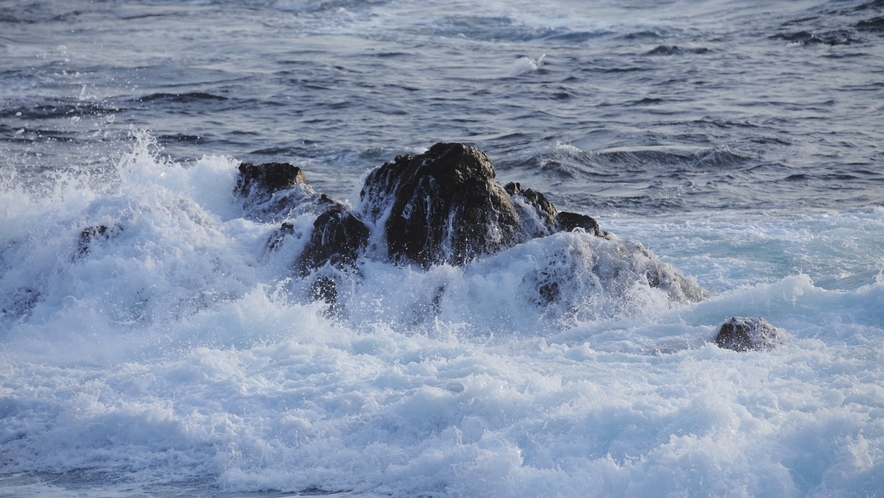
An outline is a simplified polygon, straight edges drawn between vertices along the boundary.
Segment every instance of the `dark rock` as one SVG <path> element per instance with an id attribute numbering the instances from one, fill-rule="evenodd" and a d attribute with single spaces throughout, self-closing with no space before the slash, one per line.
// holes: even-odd
<path id="1" fill-rule="evenodd" d="M 300 275 L 314 279 L 306 292 L 312 299 L 327 302 L 334 312 L 342 287 L 357 283 L 361 274 L 355 262 L 366 252 L 370 239 L 383 245 L 377 248 L 396 263 L 415 263 L 425 267 L 437 264 L 463 265 L 481 256 L 497 253 L 528 241 L 562 231 L 580 230 L 597 237 L 588 244 L 569 245 L 562 258 L 526 277 L 521 284 L 534 290 L 534 301 L 540 306 L 554 306 L 566 314 L 585 298 L 585 291 L 602 291 L 613 296 L 638 284 L 662 289 L 675 301 L 700 301 L 706 293 L 697 284 L 638 245 L 601 231 L 596 220 L 586 215 L 558 211 L 545 195 L 518 183 L 498 184 L 490 158 L 478 148 L 456 143 L 439 143 L 418 156 L 399 156 L 368 174 L 360 194 L 360 210 L 354 211 L 324 195 L 313 193 L 300 169 L 286 164 L 242 165 L 235 192 L 243 198 L 245 213 L 259 219 L 275 219 L 283 222 L 267 241 L 268 250 L 276 250 L 286 238 L 296 236 L 294 225 L 286 220 L 315 212 L 314 226 L 294 267 Z M 443 289 L 426 300 L 428 313 L 438 313 Z M 574 286 L 575 275 L 585 276 L 581 284 Z"/>
<path id="2" fill-rule="evenodd" d="M 117 235 L 123 229 L 118 225 L 108 227 L 104 225 L 98 225 L 85 228 L 81 232 L 79 236 L 78 247 L 74 257 L 76 259 L 86 256 L 90 251 L 90 247 L 97 243 L 108 240 L 112 237 Z"/>
<path id="3" fill-rule="evenodd" d="M 0 298 L 0 302 L 2 302 L 2 308 L 0 308 L 0 316 L 7 316 L 15 318 L 21 318 L 29 315 L 31 311 L 37 304 L 41 297 L 41 293 L 35 289 L 27 288 L 20 288 Z"/>
<path id="4" fill-rule="evenodd" d="M 531 239 L 578 227 L 596 235 L 602 234 L 591 217 L 569 213 L 560 220 L 555 206 L 541 193 L 512 182 L 503 187 L 494 180 L 495 173 L 490 159 L 480 149 L 462 144 L 439 143 L 419 156 L 400 156 L 369 174 L 361 193 L 364 214 L 370 223 L 384 223 L 388 254 L 393 260 L 415 262 L 425 266 L 442 263 L 461 265 L 481 255 L 495 253 Z"/>
<path id="5" fill-rule="evenodd" d="M 519 223 L 520 217 L 508 193 L 494 180 L 495 174 L 490 159 L 479 149 L 468 145 L 439 143 L 423 154 L 414 157 L 400 156 L 369 174 L 360 195 L 365 207 L 365 213 L 371 222 L 377 222 L 389 211 L 384 227 L 389 256 L 396 261 L 411 261 L 426 266 L 441 263 L 461 265 L 483 254 L 495 253 L 525 240 Z"/>
<path id="6" fill-rule="evenodd" d="M 824 43 L 824 41 L 815 34 L 807 31 L 800 31 L 792 33 L 784 33 L 773 35 L 767 38 L 774 40 L 782 40 L 794 43 L 799 43 L 805 45 L 819 43 Z"/>
<path id="7" fill-rule="evenodd" d="M 319 269 L 329 266 L 328 271 L 316 275 L 308 293 L 313 300 L 320 300 L 329 304 L 329 313 L 337 312 L 337 287 L 336 278 L 352 278 L 354 272 L 346 271 L 355 268 L 355 262 L 359 254 L 366 246 L 370 230 L 343 205 L 325 194 L 316 194 L 310 186 L 302 170 L 288 163 L 270 163 L 258 165 L 244 163 L 239 166 L 239 175 L 233 193 L 242 199 L 244 215 L 261 220 L 287 220 L 306 214 L 317 214 L 304 249 L 295 262 L 295 267 L 302 276 L 306 276 Z M 266 242 L 267 251 L 277 251 L 286 239 L 295 236 L 295 225 L 289 221 L 282 221 L 279 227 L 271 233 Z"/>
<path id="8" fill-rule="evenodd" d="M 577 228 L 581 228 L 588 233 L 598 236 L 603 236 L 606 234 L 600 230 L 597 222 L 589 216 L 581 214 L 568 212 L 559 212 L 556 217 L 556 220 L 559 230 L 570 232 Z"/>
<path id="9" fill-rule="evenodd" d="M 526 203 L 534 207 L 542 223 L 549 233 L 554 233 L 560 231 L 572 231 L 576 228 L 580 228 L 587 232 L 596 236 L 604 236 L 605 232 L 601 231 L 596 221 L 592 218 L 586 215 L 568 212 L 559 212 L 551 202 L 541 193 L 529 188 L 524 190 L 520 183 L 510 182 L 504 188 L 512 197 L 521 196 Z"/>
<path id="10" fill-rule="evenodd" d="M 241 163 L 238 169 L 240 173 L 234 190 L 236 194 L 242 197 L 249 197 L 257 195 L 269 196 L 278 191 L 290 188 L 298 184 L 308 184 L 307 180 L 302 170 L 288 163 L 268 163 L 257 165 L 250 163 Z"/>
<path id="11" fill-rule="evenodd" d="M 320 212 L 324 209 L 322 205 L 331 200 L 324 196 L 317 195 L 310 186 L 302 170 L 288 163 L 269 163 L 258 165 L 244 163 L 239 166 L 239 174 L 234 189 L 234 195 L 240 198 L 246 215 L 252 218 L 267 220 L 280 220 L 292 215 L 308 211 Z"/>
<path id="12" fill-rule="evenodd" d="M 529 188 L 524 190 L 520 183 L 516 183 L 510 182 L 504 188 L 509 195 L 513 198 L 520 197 L 527 204 L 533 207 L 546 234 L 531 234 L 536 237 L 549 234 L 557 231 L 555 219 L 558 212 L 554 205 L 541 193 Z M 523 222 L 522 229 L 528 229 Z"/>
<path id="13" fill-rule="evenodd" d="M 323 301 L 332 306 L 336 305 L 337 295 L 337 287 L 335 282 L 331 277 L 323 276 L 316 279 L 311 286 L 311 293 L 314 301 Z"/>
<path id="14" fill-rule="evenodd" d="M 313 230 L 303 252 L 299 258 L 297 265 L 301 274 L 306 275 L 312 270 L 319 268 L 327 264 L 338 267 L 343 265 L 354 266 L 359 253 L 366 247 L 370 233 L 368 227 L 357 218 L 349 211 L 344 210 L 343 206 L 335 205 L 331 209 L 318 216 L 313 225 Z"/>
<path id="15" fill-rule="evenodd" d="M 267 247 L 268 251 L 275 251 L 283 241 L 294 234 L 294 227 L 291 223 L 283 222 L 280 227 L 272 233 L 267 242 Z"/>
<path id="16" fill-rule="evenodd" d="M 716 346 L 740 352 L 751 351 L 764 351 L 772 349 L 783 340 L 783 332 L 770 324 L 765 319 L 753 317 L 752 318 L 734 317 L 722 325 L 715 339 Z"/>
<path id="17" fill-rule="evenodd" d="M 481 255 L 499 252 L 531 239 L 579 227 L 594 235 L 602 235 L 596 222 L 588 216 L 558 212 L 553 204 L 541 193 L 517 183 L 510 183 L 503 187 L 495 180 L 495 173 L 490 159 L 480 149 L 462 144 L 439 143 L 423 154 L 416 156 L 399 156 L 368 175 L 361 193 L 364 218 L 371 224 L 383 224 L 389 256 L 395 261 L 414 262 L 426 266 L 443 263 L 462 265 Z"/>
<path id="18" fill-rule="evenodd" d="M 539 294 L 542 299 L 541 304 L 549 304 L 558 301 L 560 293 L 558 282 L 553 281 L 553 282 L 546 283 L 539 286 L 538 290 Z"/>
<path id="19" fill-rule="evenodd" d="M 675 46 L 670 46 L 660 45 L 655 48 L 647 53 L 647 55 L 671 55 L 678 54 L 680 51 L 679 47 Z"/>
<path id="20" fill-rule="evenodd" d="M 104 225 L 99 225 L 97 226 L 88 227 L 82 230 L 79 237 L 78 249 L 77 254 L 80 255 L 84 255 L 88 252 L 90 244 L 95 240 L 108 239 L 108 227 Z"/>

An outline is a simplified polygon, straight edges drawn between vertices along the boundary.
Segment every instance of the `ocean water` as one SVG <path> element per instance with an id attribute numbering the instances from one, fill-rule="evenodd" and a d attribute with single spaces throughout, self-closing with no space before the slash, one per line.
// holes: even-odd
<path id="1" fill-rule="evenodd" d="M 498 496 L 883 496 L 884 485 L 884 2 L 877 0 L 761 2 L 755 0 L 471 2 L 373 0 L 126 2 L 0 1 L 0 496 L 290 496 L 307 495 L 423 497 Z M 339 309 L 309 299 L 310 282 L 291 267 L 306 242 L 315 214 L 292 216 L 295 235 L 270 252 L 266 242 L 280 222 L 249 216 L 233 193 L 239 163 L 285 161 L 303 168 L 312 188 L 360 210 L 359 190 L 367 172 L 400 154 L 421 152 L 440 141 L 470 143 L 490 155 L 501 183 L 515 181 L 544 193 L 560 209 L 592 215 L 606 231 L 640 244 L 707 290 L 704 300 L 689 303 L 633 279 L 608 242 L 583 233 L 558 233 L 458 266 L 394 266 L 379 252 L 359 259 L 360 276 L 339 289 Z M 733 316 L 761 316 L 783 332 L 784 342 L 771 351 L 736 353 L 711 343 L 721 323 Z M 540 303 L 532 289 L 540 275 L 563 275 L 562 303 Z M 85 228 L 108 227 L 84 244 Z"/>

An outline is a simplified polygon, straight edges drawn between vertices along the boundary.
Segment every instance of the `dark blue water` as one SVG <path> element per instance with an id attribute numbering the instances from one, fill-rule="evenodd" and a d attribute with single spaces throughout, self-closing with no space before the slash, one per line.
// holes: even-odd
<path id="1" fill-rule="evenodd" d="M 884 76 L 880 2 L 804 2 L 772 5 L 743 2 L 646 3 L 585 5 L 581 3 L 493 4 L 478 8 L 446 4 L 382 2 L 211 2 L 188 3 L 70 2 L 3 2 L 0 120 L 6 168 L 104 167 L 120 151 L 131 128 L 150 130 L 167 156 L 187 162 L 208 154 L 224 154 L 250 161 L 286 160 L 304 164 L 322 190 L 337 194 L 350 190 L 361 172 L 402 152 L 420 150 L 438 141 L 466 141 L 489 152 L 502 178 L 516 178 L 552 194 L 559 203 L 605 212 L 658 213 L 721 209 L 843 209 L 880 204 L 884 199 L 880 121 Z"/>
<path id="2" fill-rule="evenodd" d="M 884 490 L 884 90 L 884 1 L 483 2 L 314 1 L 62 2 L 0 0 L 0 496 L 268 496 L 316 494 L 367 496 L 876 496 Z M 560 209 L 589 214 L 616 236 L 637 241 L 708 290 L 706 300 L 691 304 L 631 281 L 613 242 L 578 233 L 555 234 L 459 267 L 408 268 L 374 256 L 359 259 L 360 278 L 340 290 L 341 316 L 304 297 L 309 283 L 291 270 L 316 215 L 292 216 L 295 235 L 275 253 L 265 247 L 277 225 L 245 217 L 232 192 L 239 162 L 291 162 L 304 169 L 313 188 L 359 208 L 358 190 L 365 172 L 403 153 L 418 154 L 439 141 L 464 141 L 488 152 L 501 182 L 516 181 L 546 194 Z M 719 325 L 731 316 L 763 316 L 786 337 L 782 346 L 765 353 L 734 353 L 710 344 Z M 570 306 L 541 305 L 526 297 L 533 278 L 557 271 L 569 274 L 562 287 Z M 83 229 L 105 225 L 115 234 L 79 250 Z M 598 284 L 598 274 L 621 275 L 627 276 Z"/>

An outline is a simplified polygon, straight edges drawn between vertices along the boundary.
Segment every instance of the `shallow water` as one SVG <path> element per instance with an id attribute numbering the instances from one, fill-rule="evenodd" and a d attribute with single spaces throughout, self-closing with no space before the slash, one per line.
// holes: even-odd
<path id="1" fill-rule="evenodd" d="M 127 3 L 0 2 L 0 472 L 0 496 L 190 496 L 273 496 L 320 493 L 359 496 L 762 496 L 867 496 L 884 490 L 884 256 L 884 188 L 881 115 L 883 96 L 882 2 L 602 2 L 412 3 L 374 1 Z M 232 193 L 238 162 L 288 161 L 303 168 L 313 188 L 356 207 L 365 172 L 402 153 L 419 153 L 438 141 L 466 141 L 489 153 L 501 182 L 516 181 L 545 193 L 561 209 L 589 214 L 619 238 L 636 241 L 710 291 L 706 300 L 690 304 L 628 279 L 595 280 L 609 246 L 584 233 L 555 234 L 460 267 L 397 267 L 376 254 L 359 261 L 362 277 L 341 290 L 341 313 L 309 300 L 309 283 L 291 269 L 316 215 L 293 217 L 296 236 L 271 253 L 265 243 L 278 224 L 247 217 Z M 785 332 L 785 344 L 769 352 L 735 353 L 710 343 L 722 321 L 732 316 L 762 316 Z M 572 276 L 564 305 L 537 302 L 530 283 L 555 270 Z M 111 235 L 81 249 L 80 232 L 103 224 Z"/>

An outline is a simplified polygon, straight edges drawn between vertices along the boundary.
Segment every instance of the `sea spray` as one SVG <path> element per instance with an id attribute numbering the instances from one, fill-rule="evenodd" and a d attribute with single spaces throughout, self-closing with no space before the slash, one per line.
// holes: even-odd
<path id="1" fill-rule="evenodd" d="M 3 315 L 2 390 L 2 455 L 6 472 L 53 476 L 51 482 L 71 489 L 95 482 L 152 492 L 170 481 L 185 489 L 305 491 L 312 489 L 401 496 L 431 492 L 447 495 L 578 495 L 587 488 L 606 494 L 700 493 L 803 494 L 827 487 L 857 491 L 881 486 L 878 458 L 884 435 L 875 415 L 881 402 L 881 309 L 884 287 L 877 281 L 852 290 L 824 290 L 805 274 L 722 290 L 698 304 L 672 302 L 665 292 L 625 281 L 601 293 L 596 274 L 577 272 L 563 291 L 568 306 L 540 305 L 524 283 L 563 257 L 578 265 L 609 241 L 571 232 L 539 239 L 462 267 L 439 265 L 427 269 L 373 260 L 361 260 L 362 280 L 341 293 L 344 313 L 328 316 L 324 302 L 311 302 L 290 264 L 299 252 L 298 237 L 269 253 L 265 244 L 276 223 L 239 219 L 231 192 L 237 160 L 209 156 L 188 167 L 169 162 L 141 149 L 143 140 L 123 162 L 119 191 L 40 199 L 30 219 L 16 211 L 5 225 L 3 296 L 30 285 L 40 296 L 21 313 Z M 789 335 L 786 344 L 770 352 L 739 354 L 711 344 L 717 326 L 730 315 L 763 315 Z M 79 232 L 97 224 L 121 228 L 76 258 Z M 704 237 L 707 227 L 684 223 L 680 237 Z M 840 215 L 864 223 L 880 223 L 880 212 Z M 647 221 L 617 223 L 627 233 L 642 233 Z M 310 215 L 292 220 L 306 233 Z M 669 231 L 658 246 L 670 248 Z"/>
<path id="2" fill-rule="evenodd" d="M 882 39 L 874 29 L 881 2 L 862 0 L 779 2 L 696 0 L 666 4 L 506 1 L 453 5 L 449 2 L 270 2 L 110 3 L 33 1 L 0 14 L 0 346 L 0 496 L 273 496 L 338 492 L 342 496 L 872 496 L 882 490 L 882 420 L 884 192 L 880 168 Z M 358 267 L 362 277 L 342 281 L 337 310 L 311 296 L 312 282 L 291 268 L 310 236 L 316 213 L 271 221 L 245 216 L 233 193 L 238 163 L 288 162 L 306 171 L 313 189 L 357 209 L 366 173 L 399 155 L 418 155 L 437 141 L 469 143 L 489 153 L 502 186 L 515 181 L 543 193 L 558 209 L 592 215 L 602 229 L 641 246 L 709 291 L 702 302 L 678 301 L 627 276 L 610 292 L 593 292 L 591 271 L 559 284 L 559 302 L 542 271 L 552 268 L 564 276 L 603 249 L 567 232 L 460 266 L 394 266 L 378 229 Z M 711 344 L 721 324 L 735 316 L 762 316 L 785 334 L 783 344 L 767 352 L 734 352 Z M 286 222 L 292 229 L 271 251 L 268 242 Z"/>

